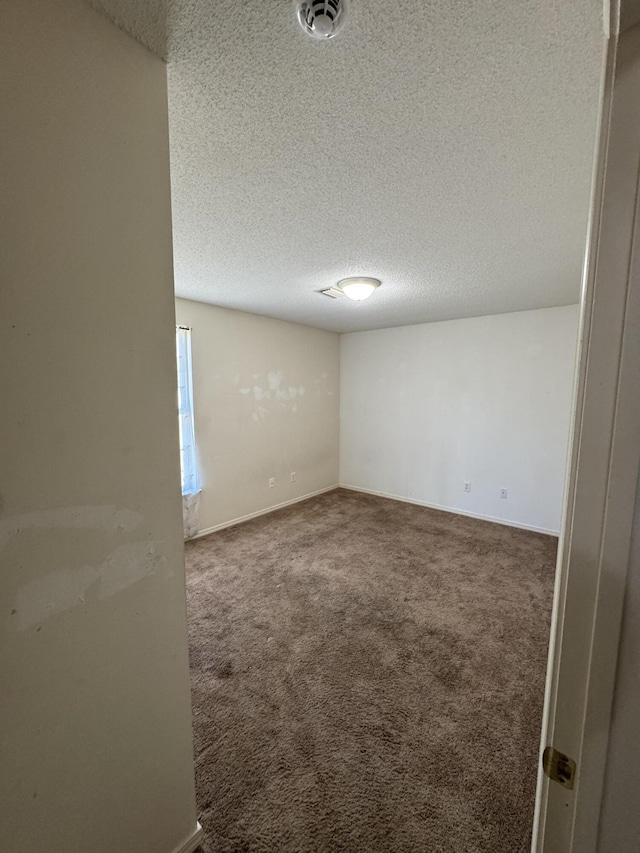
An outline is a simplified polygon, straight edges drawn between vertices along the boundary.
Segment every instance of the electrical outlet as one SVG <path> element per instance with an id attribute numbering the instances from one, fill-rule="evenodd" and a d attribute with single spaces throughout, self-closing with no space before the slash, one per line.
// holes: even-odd
<path id="1" fill-rule="evenodd" d="M 470 492 L 471 490 L 471 482 L 469 481 L 464 481 L 464 483 L 463 490 L 466 492 Z"/>
<path id="2" fill-rule="evenodd" d="M 273 478 L 269 478 L 268 484 L 269 488 L 273 488 L 275 485 L 275 478 L 271 477 Z"/>
<path id="3" fill-rule="evenodd" d="M 290 477 L 290 481 L 291 483 L 295 483 L 296 481 L 296 472 L 291 472 Z"/>
<path id="4" fill-rule="evenodd" d="M 508 489 L 506 488 L 501 488 L 500 491 L 500 498 L 503 499 L 507 499 L 508 497 Z"/>

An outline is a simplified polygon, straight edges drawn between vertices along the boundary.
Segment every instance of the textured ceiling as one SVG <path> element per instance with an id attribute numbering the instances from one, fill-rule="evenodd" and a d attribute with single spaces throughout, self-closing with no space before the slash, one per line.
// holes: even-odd
<path id="1" fill-rule="evenodd" d="M 596 0 L 393 0 L 352 0 L 345 31 L 329 42 L 317 42 L 302 34 L 290 0 L 91 0 L 156 53 L 168 57 L 176 286 L 177 295 L 341 331 L 373 328 L 566 304 L 578 300 L 586 226 L 602 46 L 601 4 Z M 355 273 L 380 278 L 384 285 L 365 303 L 330 299 L 315 292 Z"/>

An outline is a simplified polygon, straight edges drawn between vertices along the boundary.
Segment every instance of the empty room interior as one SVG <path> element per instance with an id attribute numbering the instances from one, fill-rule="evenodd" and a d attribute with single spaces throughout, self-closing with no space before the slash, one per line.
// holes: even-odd
<path id="1" fill-rule="evenodd" d="M 36 281 L 39 288 L 6 287 L 6 338 L 14 363 L 7 393 L 16 413 L 7 436 L 23 461 L 10 466 L 0 543 L 6 556 L 7 728 L 15 732 L 7 748 L 11 853 L 189 853 L 193 851 L 524 853 L 530 849 L 558 543 L 562 523 L 603 51 L 602 10 L 581 0 L 479 3 L 355 1 L 26 0 L 3 4 L 3 96 L 11 112 L 7 194 L 18 201 L 6 229 L 8 281 Z"/>
<path id="2" fill-rule="evenodd" d="M 333 40 L 314 40 L 299 26 L 292 6 L 203 9 L 195 47 L 192 30 L 170 29 L 168 69 L 177 322 L 184 352 L 181 401 L 187 584 L 198 813 L 212 850 L 524 851 L 529 849 L 557 544 L 563 499 L 596 115 L 600 42 L 598 15 L 587 3 L 528 9 L 478 7 L 460 20 L 451 6 L 424 15 L 417 4 L 354 3 Z"/>

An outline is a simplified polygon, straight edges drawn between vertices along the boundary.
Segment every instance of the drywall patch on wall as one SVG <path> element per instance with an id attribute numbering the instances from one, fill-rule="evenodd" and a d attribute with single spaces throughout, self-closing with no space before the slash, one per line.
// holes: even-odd
<path id="1" fill-rule="evenodd" d="M 304 396 L 306 390 L 303 385 L 296 387 L 286 384 L 283 370 L 272 370 L 262 374 L 252 374 L 252 379 L 255 383 L 251 388 L 247 385 L 238 389 L 238 393 L 244 397 L 252 400 L 253 404 L 250 414 L 252 421 L 259 425 L 268 417 L 275 405 L 296 414 L 299 410 L 297 398 Z M 232 380 L 234 385 L 239 384 L 241 377 L 237 374 Z"/>
<path id="2" fill-rule="evenodd" d="M 32 529 L 91 529 L 100 530 L 106 533 L 115 532 L 122 533 L 131 531 L 140 525 L 143 519 L 141 514 L 129 509 L 119 509 L 112 505 L 74 506 L 19 514 L 0 520 L 0 548 L 4 547 L 13 536 Z"/>
<path id="3" fill-rule="evenodd" d="M 268 383 L 271 390 L 278 390 L 282 382 L 283 374 L 282 376 L 282 371 L 272 371 L 267 374 Z"/>
<path id="4" fill-rule="evenodd" d="M 27 584 L 18 591 L 12 613 L 11 626 L 23 630 L 45 622 L 52 617 L 76 607 L 84 605 L 89 597 L 94 596 L 100 600 L 112 597 L 155 572 L 157 568 L 167 565 L 166 559 L 158 547 L 158 543 L 144 541 L 123 543 L 117 546 L 105 561 L 98 565 L 89 565 L 72 569 L 56 570 Z"/>
<path id="5" fill-rule="evenodd" d="M 160 563 L 166 564 L 166 560 L 159 554 L 155 542 L 141 541 L 120 543 L 106 559 L 97 564 L 57 570 L 29 582 L 18 590 L 11 613 L 10 627 L 23 630 L 83 603 L 94 588 L 98 599 L 108 598 L 153 573 Z M 112 505 L 66 507 L 20 514 L 0 520 L 0 549 L 8 548 L 15 537 L 31 535 L 34 531 L 47 531 L 48 549 L 57 549 L 57 536 L 66 531 L 91 531 L 104 534 L 108 538 L 120 538 L 140 527 L 144 519 L 140 513 L 126 508 L 118 508 Z"/>

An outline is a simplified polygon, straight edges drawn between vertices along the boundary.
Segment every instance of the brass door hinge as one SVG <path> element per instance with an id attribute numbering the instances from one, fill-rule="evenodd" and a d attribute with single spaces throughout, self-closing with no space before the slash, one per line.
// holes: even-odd
<path id="1" fill-rule="evenodd" d="M 568 756 L 560 752 L 553 747 L 549 746 L 544 749 L 542 760 L 544 773 L 551 779 L 568 789 L 573 789 L 574 785 L 576 770 L 576 762 Z"/>

